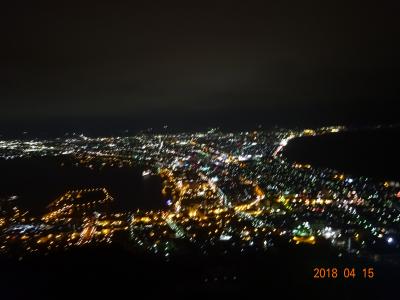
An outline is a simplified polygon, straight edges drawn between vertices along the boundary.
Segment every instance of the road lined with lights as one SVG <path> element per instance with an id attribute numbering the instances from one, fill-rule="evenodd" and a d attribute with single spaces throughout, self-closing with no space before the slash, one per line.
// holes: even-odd
<path id="1" fill-rule="evenodd" d="M 13 159 L 20 157 L 48 156 L 73 158 L 77 163 L 92 170 L 108 167 L 125 168 L 141 166 L 143 177 L 160 176 L 163 181 L 162 193 L 169 208 L 161 210 L 109 212 L 108 205 L 117 200 L 111 196 L 112 192 L 104 188 L 85 188 L 66 192 L 47 206 L 47 212 L 38 218 L 28 216 L 28 212 L 21 213 L 10 198 L 1 199 L 2 213 L 0 217 L 1 239 L 0 252 L 6 252 L 17 246 L 27 253 L 40 253 L 99 243 L 112 243 L 122 239 L 133 248 L 153 252 L 169 258 L 174 252 L 187 247 L 186 241 L 205 254 L 214 249 L 223 249 L 228 252 L 266 251 L 282 243 L 297 245 L 306 244 L 312 246 L 325 239 L 339 254 L 345 253 L 362 257 L 385 259 L 385 253 L 392 254 L 399 246 L 400 219 L 398 199 L 399 185 L 375 182 L 367 178 L 351 176 L 331 169 L 318 169 L 308 164 L 288 163 L 281 152 L 291 139 L 306 136 L 313 136 L 344 131 L 345 127 L 324 127 L 320 129 L 260 131 L 233 133 L 222 133 L 215 130 L 203 133 L 159 134 L 145 134 L 129 137 L 107 137 L 93 138 L 82 135 L 61 139 L 37 141 L 0 141 L 0 158 Z"/>

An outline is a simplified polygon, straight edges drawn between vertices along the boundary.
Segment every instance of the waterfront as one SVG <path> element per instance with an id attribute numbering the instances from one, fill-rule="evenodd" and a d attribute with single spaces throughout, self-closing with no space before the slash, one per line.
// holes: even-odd
<path id="1" fill-rule="evenodd" d="M 328 169 L 315 168 L 307 164 L 289 163 L 282 152 L 290 140 L 306 136 L 320 136 L 349 131 L 344 125 L 320 128 L 226 133 L 214 129 L 206 132 L 170 134 L 143 134 L 131 136 L 90 137 L 83 135 L 56 139 L 0 140 L 0 157 L 3 164 L 3 184 L 10 195 L 1 199 L 0 238 L 1 257 L 11 266 L 2 273 L 6 278 L 16 263 L 20 273 L 26 274 L 25 269 L 34 269 L 36 278 L 57 278 L 51 274 L 61 274 L 92 286 L 99 280 L 98 274 L 114 285 L 132 281 L 142 287 L 149 283 L 180 291 L 214 290 L 232 291 L 232 285 L 244 291 L 257 290 L 261 282 L 290 282 L 297 288 L 314 284 L 313 269 L 332 266 L 331 270 L 353 270 L 355 283 L 359 287 L 376 275 L 389 288 L 393 286 L 388 279 L 399 270 L 398 250 L 400 246 L 398 198 L 400 187 Z M 44 207 L 43 212 L 35 214 L 36 218 L 26 218 L 24 202 Z M 40 283 L 30 281 L 21 292 L 27 292 Z M 88 275 L 81 278 L 74 271 L 83 268 Z M 44 280 L 47 289 L 56 288 L 57 284 Z M 10 281 L 10 286 L 18 284 L 17 273 Z M 44 267 L 42 274 L 30 264 Z M 110 212 L 109 207 L 119 203 L 119 208 Z M 373 273 L 368 278 L 364 273 L 368 268 Z M 137 277 L 133 278 L 129 270 L 134 270 Z M 111 281 L 105 274 L 113 274 Z M 12 194 L 20 195 L 16 201 Z M 115 260 L 122 258 L 126 263 Z"/>
<path id="2" fill-rule="evenodd" d="M 395 128 L 375 129 L 352 131 L 318 136 L 305 136 L 291 140 L 285 149 L 283 154 L 290 162 L 308 163 L 315 167 L 330 168 L 353 175 L 364 176 L 368 176 L 382 181 L 387 180 L 391 180 L 400 181 L 400 175 L 399 171 L 400 165 L 398 157 L 398 148 L 397 144 L 400 137 L 400 128 Z"/>
<path id="3" fill-rule="evenodd" d="M 0 170 L 4 176 L 2 176 L 2 183 L 1 196 L 7 196 L 14 195 L 18 196 L 15 204 L 36 214 L 42 213 L 48 204 L 69 190 L 106 187 L 115 200 L 112 207 L 119 210 L 139 209 L 151 209 L 164 207 L 161 195 L 161 182 L 160 178 L 156 176 L 142 177 L 142 170 L 138 167 L 119 167 L 91 168 L 80 165 L 76 165 L 74 160 L 66 157 L 62 158 L 58 157 L 38 157 L 9 160 L 0 160 Z"/>

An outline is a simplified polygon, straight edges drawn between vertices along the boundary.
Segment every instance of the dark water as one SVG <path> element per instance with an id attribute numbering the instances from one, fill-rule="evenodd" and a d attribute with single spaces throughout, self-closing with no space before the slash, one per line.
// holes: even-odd
<path id="1" fill-rule="evenodd" d="M 157 177 L 151 177 L 144 179 L 139 168 L 105 168 L 101 170 L 92 170 L 88 168 L 74 165 L 72 160 L 66 160 L 62 161 L 57 158 L 30 158 L 32 159 L 0 160 L 0 196 L 13 195 L 18 195 L 17 205 L 30 210 L 34 213 L 41 213 L 49 203 L 67 191 L 76 189 L 106 187 L 115 200 L 112 206 L 113 209 L 120 210 L 141 208 L 146 209 L 161 208 L 164 204 L 161 194 L 161 179 Z M 63 161 L 65 166 L 60 166 Z"/>
<path id="2" fill-rule="evenodd" d="M 318 167 L 329 167 L 350 174 L 362 176 L 368 176 L 380 180 L 400 180 L 400 128 L 390 128 L 388 129 L 376 129 L 348 132 L 337 134 L 332 134 L 315 137 L 304 137 L 292 140 L 286 148 L 283 154 L 289 161 L 307 163 L 311 164 Z"/>

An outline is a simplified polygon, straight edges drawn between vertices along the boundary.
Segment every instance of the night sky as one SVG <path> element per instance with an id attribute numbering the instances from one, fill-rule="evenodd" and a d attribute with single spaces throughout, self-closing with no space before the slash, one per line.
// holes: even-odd
<path id="1" fill-rule="evenodd" d="M 258 125 L 305 126 L 319 124 L 392 122 L 400 120 L 395 105 L 400 99 L 400 62 L 400 30 L 399 5 L 388 1 L 313 1 L 264 1 L 256 3 L 249 1 L 215 1 L 211 4 L 204 1 L 188 1 L 178 4 L 168 1 L 158 4 L 152 1 L 109 1 L 109 4 L 67 1 L 62 6 L 60 1 L 8 1 L 0 7 L 1 42 L 0 47 L 0 132 L 11 128 L 33 128 L 39 124 L 51 124 L 52 128 L 87 127 L 117 127 L 128 126 L 145 127 L 165 124 L 182 129 L 212 125 L 244 127 Z"/>

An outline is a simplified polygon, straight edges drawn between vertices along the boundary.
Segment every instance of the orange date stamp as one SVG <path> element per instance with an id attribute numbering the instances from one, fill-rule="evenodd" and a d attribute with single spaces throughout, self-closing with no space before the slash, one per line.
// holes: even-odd
<path id="1" fill-rule="evenodd" d="M 370 267 L 367 268 L 357 269 L 353 267 L 337 268 L 333 267 L 331 268 L 317 267 L 313 269 L 313 278 L 316 279 L 339 279 L 337 278 L 350 279 L 360 278 L 367 279 L 373 279 L 375 276 L 375 272 L 374 268 Z"/>

